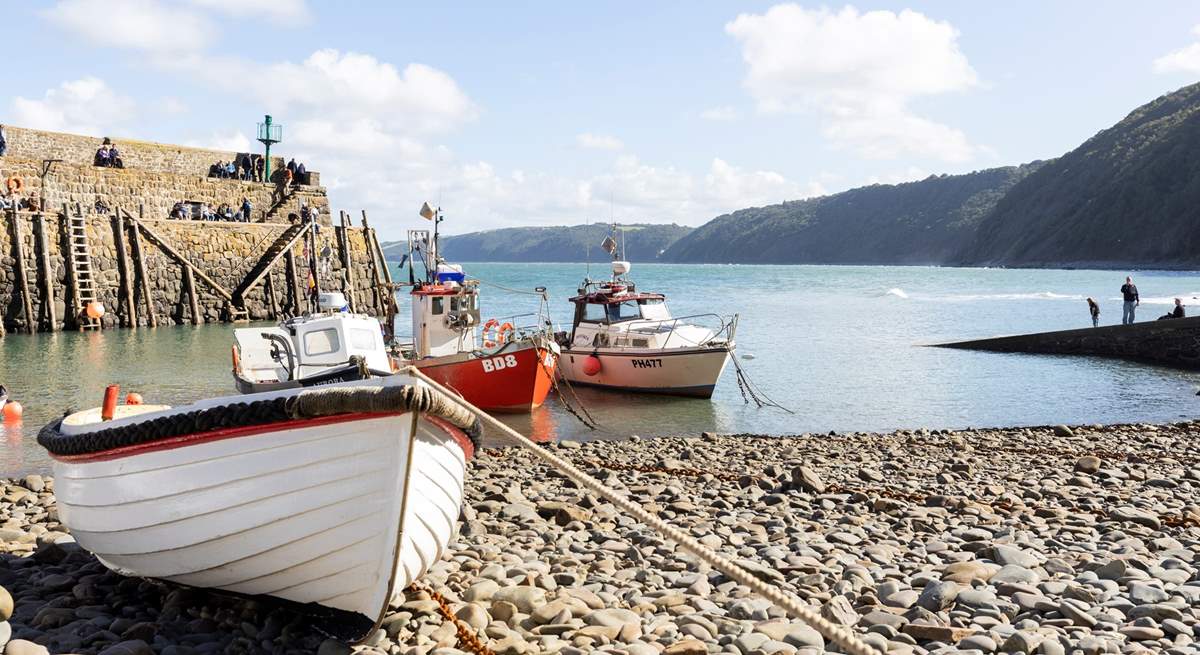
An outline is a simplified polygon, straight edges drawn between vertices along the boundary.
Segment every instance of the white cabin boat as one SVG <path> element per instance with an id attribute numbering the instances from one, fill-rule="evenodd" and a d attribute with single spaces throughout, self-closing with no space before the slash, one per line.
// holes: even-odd
<path id="1" fill-rule="evenodd" d="M 176 408 L 146 405 L 118 406 L 112 419 L 104 422 L 98 409 L 75 413 L 45 427 L 37 440 L 52 454 L 59 513 L 80 545 L 95 554 L 107 567 L 126 575 L 158 578 L 187 585 L 315 604 L 358 615 L 359 640 L 377 627 L 391 599 L 438 560 L 451 538 L 461 509 L 465 466 L 480 432 L 477 418 L 425 384 L 401 373 L 390 377 L 314 389 L 295 389 L 207 400 Z M 406 408 L 433 406 L 423 413 Z"/>
<path id="2" fill-rule="evenodd" d="M 559 362 L 561 375 L 572 383 L 616 390 L 709 398 L 735 346 L 737 315 L 727 318 L 714 314 L 672 317 L 663 294 L 637 291 L 635 284 L 625 277 L 632 266 L 627 261 L 613 261 L 613 279 L 601 282 L 586 280 L 571 301 L 576 306 L 571 332 L 558 335 L 563 351 Z M 716 323 L 716 327 L 706 327 L 696 323 L 702 320 Z"/>
<path id="3" fill-rule="evenodd" d="M 387 375 L 392 373 L 391 360 L 385 347 L 379 321 L 369 316 L 339 311 L 345 304 L 344 296 L 339 293 L 321 294 L 320 307 L 323 312 L 289 319 L 272 328 L 243 328 L 235 330 L 232 373 L 238 390 L 242 393 L 255 393 L 273 390 L 331 384 Z"/>

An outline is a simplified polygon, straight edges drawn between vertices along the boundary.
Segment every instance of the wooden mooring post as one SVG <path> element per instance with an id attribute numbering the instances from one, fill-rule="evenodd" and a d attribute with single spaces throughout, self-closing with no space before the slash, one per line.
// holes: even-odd
<path id="1" fill-rule="evenodd" d="M 349 246 L 348 231 L 349 218 L 345 211 L 339 211 L 340 226 L 334 228 L 336 233 L 340 261 L 341 259 L 343 289 L 346 294 L 350 307 L 352 311 L 359 311 L 354 292 L 354 278 Z"/>
<path id="2" fill-rule="evenodd" d="M 265 293 L 268 301 L 269 315 L 269 319 L 273 321 L 279 319 L 279 306 L 272 272 L 267 272 L 265 276 Z"/>
<path id="3" fill-rule="evenodd" d="M 131 243 L 135 268 L 145 306 L 146 324 L 151 327 L 157 327 L 157 322 L 150 290 L 150 286 L 144 260 L 140 233 L 132 219 L 129 225 Z M 144 207 L 139 204 L 139 219 L 144 216 Z"/>
<path id="4" fill-rule="evenodd" d="M 386 292 L 382 289 L 383 279 L 379 266 L 376 261 L 375 251 L 372 242 L 372 231 L 369 225 L 367 214 L 365 209 L 361 211 L 364 243 L 367 253 L 368 265 L 371 271 L 373 307 L 380 317 L 386 313 Z"/>
<path id="5" fill-rule="evenodd" d="M 183 264 L 182 268 L 183 274 L 183 285 L 188 297 L 192 325 L 199 325 L 201 322 L 195 279 L 193 273 L 192 267 Z"/>
<path id="6" fill-rule="evenodd" d="M 127 327 L 138 327 L 137 309 L 134 301 L 132 267 L 129 261 L 125 240 L 124 222 L 121 216 L 121 210 L 118 206 L 111 218 L 117 257 L 119 280 L 119 294 L 118 306 L 124 301 L 123 323 Z"/>
<path id="7" fill-rule="evenodd" d="M 28 274 L 26 266 L 20 226 L 19 214 L 15 209 L 10 212 L 11 231 L 16 269 L 25 323 L 25 331 L 32 334 L 35 329 L 32 302 L 28 286 Z"/>
<path id="8" fill-rule="evenodd" d="M 46 226 L 46 219 L 44 214 L 40 213 L 36 216 L 34 224 L 36 245 L 41 272 L 41 285 L 43 313 L 47 320 L 47 331 L 59 331 L 55 307 L 54 278 L 54 272 L 51 264 Z"/>
<path id="9" fill-rule="evenodd" d="M 297 266 L 295 260 L 294 253 L 290 247 L 285 253 L 286 275 L 286 281 L 292 296 L 291 316 L 298 316 L 302 314 L 302 297 Z"/>

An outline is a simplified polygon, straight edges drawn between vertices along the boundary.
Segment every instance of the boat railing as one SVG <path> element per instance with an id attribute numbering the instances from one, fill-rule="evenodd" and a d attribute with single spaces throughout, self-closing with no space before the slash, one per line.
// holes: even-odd
<path id="1" fill-rule="evenodd" d="M 672 339 L 677 337 L 676 333 L 680 327 L 699 327 L 713 329 L 705 325 L 696 325 L 695 320 L 700 319 L 714 319 L 720 325 L 704 343 L 693 343 L 689 341 L 687 345 L 697 346 L 717 342 L 732 343 L 735 339 L 736 330 L 739 314 L 728 317 L 713 313 L 701 313 L 690 315 L 659 320 L 645 319 L 637 320 L 635 325 L 630 327 L 630 332 L 647 332 L 658 333 L 667 332 L 667 337 L 662 346 L 666 347 L 670 344 Z M 682 337 L 678 337 L 679 340 L 687 340 Z"/>

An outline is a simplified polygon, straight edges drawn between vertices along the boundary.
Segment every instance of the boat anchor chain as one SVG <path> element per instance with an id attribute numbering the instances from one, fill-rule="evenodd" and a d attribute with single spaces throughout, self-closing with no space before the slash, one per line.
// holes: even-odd
<path id="1" fill-rule="evenodd" d="M 738 387 L 743 399 L 744 403 L 749 404 L 752 400 L 758 408 L 767 407 L 774 407 L 784 411 L 789 414 L 794 414 L 793 411 L 781 405 L 769 397 L 752 383 L 748 376 L 737 361 L 736 351 L 730 351 L 729 356 L 734 365 Z"/>
<path id="2" fill-rule="evenodd" d="M 419 580 L 411 583 L 409 589 L 425 593 L 438 604 L 438 613 L 442 616 L 443 620 L 454 625 L 459 646 L 474 655 L 496 655 L 496 653 L 483 643 L 471 627 L 455 615 L 445 597 L 424 582 Z"/>

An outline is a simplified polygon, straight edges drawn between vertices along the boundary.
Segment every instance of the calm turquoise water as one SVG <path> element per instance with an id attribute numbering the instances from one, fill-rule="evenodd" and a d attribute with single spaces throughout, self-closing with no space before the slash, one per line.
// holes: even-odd
<path id="1" fill-rule="evenodd" d="M 641 289 L 665 292 L 675 315 L 740 312 L 738 351 L 755 357 L 738 361 L 764 391 L 796 414 L 743 405 L 730 367 L 711 401 L 624 395 L 579 389 L 583 401 L 603 427 L 590 432 L 560 408 L 554 398 L 535 414 L 506 419 L 516 428 L 543 437 L 581 438 L 688 433 L 703 431 L 784 433 L 1088 422 L 1165 421 L 1198 415 L 1200 374 L 1101 359 L 1011 355 L 924 348 L 920 344 L 1012 333 L 1090 326 L 1084 298 L 1090 294 L 1102 303 L 1102 323 L 1120 322 L 1119 288 L 1124 272 L 887 267 L 635 265 L 632 275 Z M 149 402 L 175 403 L 233 392 L 229 369 L 233 326 L 212 326 L 8 336 L 1 341 L 0 379 L 27 408 L 21 425 L 0 427 L 0 475 L 47 468 L 47 460 L 35 441 L 36 429 L 67 408 L 98 405 L 106 383 L 141 392 Z M 568 321 L 571 309 L 566 301 L 587 271 L 583 264 L 468 264 L 468 273 L 510 289 L 548 286 L 554 320 Z M 1134 277 L 1145 299 L 1139 318 L 1148 321 L 1167 311 L 1172 296 L 1183 296 L 1200 309 L 1200 274 L 1141 272 Z M 483 314 L 500 317 L 538 310 L 537 298 L 484 286 Z M 592 275 L 602 276 L 605 267 L 592 264 Z M 399 319 L 401 334 L 407 330 L 407 313 Z"/>

